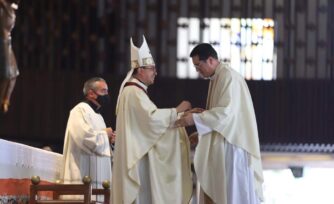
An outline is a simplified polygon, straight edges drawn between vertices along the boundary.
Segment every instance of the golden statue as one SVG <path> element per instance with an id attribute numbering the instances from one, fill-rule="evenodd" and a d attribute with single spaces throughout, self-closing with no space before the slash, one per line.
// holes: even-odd
<path id="1" fill-rule="evenodd" d="M 0 100 L 1 106 L 0 108 L 2 112 L 7 113 L 10 103 L 10 98 L 16 82 L 16 79 L 19 74 L 15 57 L 12 49 L 11 38 L 11 32 L 15 24 L 15 17 L 16 19 L 15 11 L 18 7 L 19 0 L 0 0 Z"/>

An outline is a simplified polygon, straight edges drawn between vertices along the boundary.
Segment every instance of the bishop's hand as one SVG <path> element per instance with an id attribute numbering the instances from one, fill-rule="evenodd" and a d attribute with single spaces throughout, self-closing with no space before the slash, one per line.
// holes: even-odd
<path id="1" fill-rule="evenodd" d="M 181 118 L 176 121 L 175 124 L 176 127 L 185 127 L 194 125 L 194 123 L 193 116 L 191 112 L 185 112 L 181 117 Z"/>
<path id="2" fill-rule="evenodd" d="M 191 109 L 192 107 L 190 102 L 188 101 L 182 101 L 176 108 L 177 113 L 184 112 Z"/>

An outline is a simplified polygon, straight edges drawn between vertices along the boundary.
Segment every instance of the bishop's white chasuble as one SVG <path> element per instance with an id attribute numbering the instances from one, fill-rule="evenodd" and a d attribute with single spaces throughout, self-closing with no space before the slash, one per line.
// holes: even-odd
<path id="1" fill-rule="evenodd" d="M 189 142 L 185 129 L 172 127 L 177 117 L 176 109 L 158 109 L 146 94 L 147 87 L 136 79 L 132 79 L 130 86 L 126 86 L 121 93 L 117 116 L 116 128 L 117 134 L 115 147 L 113 173 L 113 184 L 112 191 L 113 203 L 122 204 L 140 203 L 141 204 L 176 204 L 189 203 L 192 193 L 192 185 L 189 154 Z"/>

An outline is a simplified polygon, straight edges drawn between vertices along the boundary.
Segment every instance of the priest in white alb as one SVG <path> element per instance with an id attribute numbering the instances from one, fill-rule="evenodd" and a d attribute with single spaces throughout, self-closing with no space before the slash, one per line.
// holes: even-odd
<path id="1" fill-rule="evenodd" d="M 196 69 L 202 77 L 210 79 L 206 110 L 195 109 L 184 114 L 181 119 L 176 122 L 177 126 L 189 126 L 195 124 L 198 133 L 199 141 L 195 151 L 194 162 L 195 171 L 198 179 L 199 203 L 203 204 L 259 204 L 263 198 L 262 191 L 263 178 L 258 136 L 257 125 L 251 96 L 244 78 L 226 64 L 218 60 L 217 54 L 211 44 L 203 43 L 196 46 L 192 51 L 190 56 Z"/>
<path id="2" fill-rule="evenodd" d="M 64 183 L 77 184 L 81 184 L 83 176 L 90 176 L 92 180 L 91 184 L 93 188 L 102 188 L 102 182 L 106 180 L 111 181 L 112 176 L 111 163 L 112 152 L 109 144 L 114 143 L 115 135 L 111 127 L 107 128 L 104 119 L 100 113 L 103 108 L 109 105 L 108 87 L 104 79 L 96 77 L 93 77 L 85 82 L 83 90 L 85 100 L 78 104 L 71 110 L 67 125 L 64 142 L 63 155 L 64 160 L 61 174 L 61 178 Z M 82 196 L 63 196 L 63 199 L 82 199 Z M 99 196 L 96 200 L 103 201 L 103 197 Z"/>
<path id="3" fill-rule="evenodd" d="M 134 46 L 131 38 L 131 68 L 123 82 L 120 89 L 116 110 L 117 117 L 116 126 L 117 135 L 114 154 L 112 196 L 114 204 L 184 204 L 189 203 L 192 193 L 192 185 L 189 152 L 189 143 L 187 135 L 183 128 L 173 128 L 178 114 L 191 108 L 190 102 L 184 101 L 175 108 L 160 109 L 151 101 L 147 94 L 148 85 L 152 85 L 157 74 L 154 62 L 144 36 L 141 48 Z"/>

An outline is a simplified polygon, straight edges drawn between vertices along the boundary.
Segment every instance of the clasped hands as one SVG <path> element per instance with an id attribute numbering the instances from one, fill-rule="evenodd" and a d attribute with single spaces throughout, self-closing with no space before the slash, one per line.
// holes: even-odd
<path id="1" fill-rule="evenodd" d="M 194 125 L 193 113 L 200 113 L 204 111 L 205 111 L 205 109 L 199 108 L 193 108 L 184 112 L 180 119 L 178 119 L 175 123 L 175 127 L 183 127 L 190 126 Z"/>
<path id="2" fill-rule="evenodd" d="M 116 137 L 116 133 L 117 132 L 113 131 L 114 130 L 110 127 L 106 128 L 105 130 L 107 133 L 109 139 L 109 143 L 112 144 L 115 142 Z"/>

